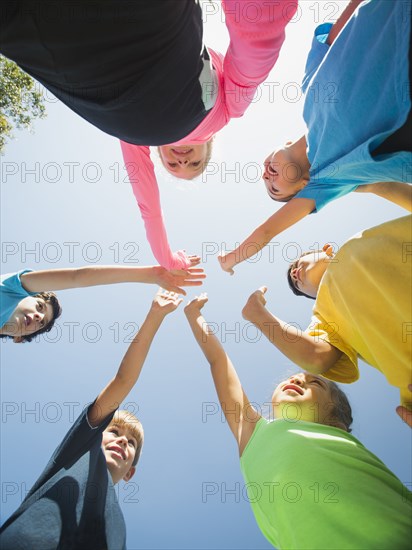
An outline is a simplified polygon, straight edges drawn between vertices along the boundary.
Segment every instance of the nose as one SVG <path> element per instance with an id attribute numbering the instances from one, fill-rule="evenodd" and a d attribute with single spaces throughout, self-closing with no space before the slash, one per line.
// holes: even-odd
<path id="1" fill-rule="evenodd" d="M 126 435 L 121 435 L 116 438 L 117 443 L 122 446 L 126 447 L 127 445 L 127 439 Z"/>
<path id="2" fill-rule="evenodd" d="M 40 312 L 35 312 L 33 316 L 33 320 L 37 322 L 37 323 L 41 323 L 43 321 L 44 317 L 44 313 Z"/>
<path id="3" fill-rule="evenodd" d="M 299 268 L 293 268 L 290 273 L 293 280 L 297 280 L 297 269 Z"/>
<path id="4" fill-rule="evenodd" d="M 179 159 L 178 162 L 180 165 L 184 165 L 188 164 L 189 160 L 187 159 Z"/>
<path id="5" fill-rule="evenodd" d="M 289 380 L 291 383 L 296 385 L 301 386 L 303 385 L 303 379 L 297 376 L 292 376 Z"/>

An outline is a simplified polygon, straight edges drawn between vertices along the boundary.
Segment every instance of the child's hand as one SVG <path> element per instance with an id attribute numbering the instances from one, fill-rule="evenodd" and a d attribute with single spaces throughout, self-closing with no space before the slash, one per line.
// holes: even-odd
<path id="1" fill-rule="evenodd" d="M 192 267 L 185 270 L 175 270 L 167 271 L 165 268 L 161 267 L 156 275 L 155 282 L 160 286 L 166 290 L 185 295 L 187 294 L 180 286 L 198 286 L 203 284 L 202 280 L 206 277 L 202 268 L 197 269 Z"/>
<path id="2" fill-rule="evenodd" d="M 412 411 L 407 408 L 403 406 L 399 406 L 395 409 L 397 413 L 403 421 L 404 422 L 410 427 L 412 428 Z M 412 385 L 411 383 L 408 387 L 411 392 L 412 392 Z"/>
<path id="3" fill-rule="evenodd" d="M 203 307 L 208 301 L 207 293 L 203 293 L 199 296 L 197 296 L 192 300 L 185 306 L 184 311 L 186 315 L 190 315 L 191 312 L 195 312 L 199 313 Z"/>
<path id="4" fill-rule="evenodd" d="M 218 259 L 221 269 L 231 275 L 235 274 L 234 273 L 233 267 L 229 262 L 228 257 L 229 256 L 222 253 L 218 255 Z"/>
<path id="5" fill-rule="evenodd" d="M 251 294 L 242 310 L 242 315 L 244 319 L 249 321 L 253 321 L 255 314 L 263 309 L 266 305 L 266 300 L 264 296 L 267 290 L 267 286 L 263 286 Z"/>
<path id="6" fill-rule="evenodd" d="M 192 267 L 193 267 L 199 264 L 201 260 L 200 256 L 194 255 L 191 255 L 187 256 L 187 257 L 190 262 L 191 266 Z"/>
<path id="7" fill-rule="evenodd" d="M 169 313 L 173 312 L 179 305 L 183 299 L 178 296 L 175 292 L 170 292 L 163 289 L 159 289 L 154 298 L 152 303 L 151 310 L 153 312 L 160 313 L 165 316 Z"/>

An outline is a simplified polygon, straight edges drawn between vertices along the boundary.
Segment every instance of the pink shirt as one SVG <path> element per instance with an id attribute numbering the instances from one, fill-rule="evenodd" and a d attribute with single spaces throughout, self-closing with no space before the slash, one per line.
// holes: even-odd
<path id="1" fill-rule="evenodd" d="M 267 77 L 276 62 L 285 37 L 285 27 L 296 12 L 298 0 L 222 0 L 226 18 L 226 24 L 230 37 L 230 43 L 225 57 L 209 49 L 215 71 L 218 77 L 219 89 L 215 105 L 197 128 L 174 145 L 206 143 L 233 118 L 241 117 L 253 99 L 256 89 Z M 145 226 L 147 238 L 157 261 L 167 269 L 186 269 L 190 264 L 183 250 L 173 253 L 169 246 L 160 203 L 160 196 L 149 147 L 134 145 L 121 141 L 122 152 L 134 194 L 137 200 Z"/>

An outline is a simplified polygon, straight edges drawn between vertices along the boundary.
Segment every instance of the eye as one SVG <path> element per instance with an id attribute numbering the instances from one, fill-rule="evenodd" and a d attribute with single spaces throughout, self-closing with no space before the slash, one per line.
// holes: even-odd
<path id="1" fill-rule="evenodd" d="M 323 387 L 323 385 L 319 380 L 315 379 L 314 380 L 313 378 L 312 383 L 319 385 L 321 387 Z"/>
<path id="2" fill-rule="evenodd" d="M 277 170 L 274 169 L 270 163 L 268 166 L 268 170 L 271 174 L 275 175 L 279 175 L 278 174 Z"/>
<path id="3" fill-rule="evenodd" d="M 134 448 L 136 448 L 136 446 L 137 446 L 135 441 L 132 439 L 127 442 Z"/>
<path id="4" fill-rule="evenodd" d="M 200 166 L 201 162 L 202 161 L 195 161 L 197 162 L 193 162 L 190 164 L 194 167 L 196 167 Z"/>
<path id="5" fill-rule="evenodd" d="M 44 308 L 44 303 L 40 301 L 37 302 L 38 306 L 38 308 L 41 312 Z"/>
<path id="6" fill-rule="evenodd" d="M 168 166 L 172 168 L 173 168 L 177 167 L 177 163 L 168 162 Z"/>
<path id="7" fill-rule="evenodd" d="M 110 432 L 116 435 L 118 435 L 118 430 L 116 428 L 112 428 L 111 427 Z"/>

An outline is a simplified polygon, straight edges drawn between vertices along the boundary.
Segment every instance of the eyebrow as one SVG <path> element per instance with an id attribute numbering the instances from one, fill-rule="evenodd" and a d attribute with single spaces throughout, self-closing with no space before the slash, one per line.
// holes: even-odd
<path id="1" fill-rule="evenodd" d="M 320 382 L 321 382 L 322 386 L 325 388 L 327 388 L 327 384 L 325 380 L 324 380 L 320 377 L 312 375 L 309 376 L 311 376 L 311 380 L 316 380 Z"/>

